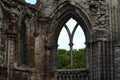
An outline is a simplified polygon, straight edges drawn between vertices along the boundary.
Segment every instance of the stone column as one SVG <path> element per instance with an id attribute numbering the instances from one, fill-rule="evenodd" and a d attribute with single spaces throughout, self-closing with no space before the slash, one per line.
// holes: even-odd
<path id="1" fill-rule="evenodd" d="M 88 67 L 90 72 L 89 77 L 90 75 L 90 80 L 108 80 L 106 79 L 110 80 L 114 80 L 112 78 L 113 75 L 112 74 L 113 70 L 111 68 L 111 60 L 112 62 L 110 52 L 109 41 L 105 41 L 99 40 L 98 41 L 90 43 L 91 44 L 86 44 L 89 45 L 88 48 L 89 51 L 87 55 L 89 57 L 87 57 L 89 61 L 88 62 Z"/>
<path id="2" fill-rule="evenodd" d="M 17 18 L 15 14 L 11 13 L 12 14 L 8 14 L 10 15 L 9 20 L 6 31 L 5 30 L 5 34 L 7 38 L 7 47 L 6 58 L 6 62 L 8 74 L 7 77 L 8 75 L 7 80 L 13 80 L 13 74 L 11 73 L 13 73 L 12 69 L 14 69 L 12 68 L 17 66 L 13 63 L 17 62 L 15 60 L 16 46 L 17 32 L 17 28 L 16 30 L 17 27 L 16 22 Z"/>
<path id="3" fill-rule="evenodd" d="M 87 55 L 88 55 L 88 61 L 89 59 L 88 63 L 89 63 L 88 67 L 90 71 L 90 80 L 113 80 L 113 73 L 112 75 L 113 71 L 113 65 L 112 58 L 113 60 L 112 56 L 113 57 L 110 51 L 111 51 L 110 44 L 109 39 L 108 41 L 106 30 L 104 29 L 99 29 L 95 31 L 93 35 L 93 40 L 89 43 L 87 44 L 89 52 Z"/>
<path id="4" fill-rule="evenodd" d="M 36 29 L 36 33 L 35 44 L 35 58 L 36 68 L 38 76 L 38 80 L 48 80 L 48 71 L 49 63 L 48 65 L 49 60 L 48 62 L 49 58 L 49 51 L 45 49 L 45 44 L 47 43 L 46 39 L 47 41 L 47 37 L 46 37 L 49 30 L 48 29 L 49 24 L 48 26 L 49 22 L 48 20 L 50 20 L 45 18 L 40 18 L 38 24 L 39 22 L 38 26 L 39 25 Z"/>
<path id="5" fill-rule="evenodd" d="M 40 36 L 37 36 L 35 39 L 35 67 L 37 74 L 37 80 L 42 80 L 42 69 L 43 61 L 42 63 L 43 59 L 43 50 L 44 46 L 41 44 L 44 42 Z"/>
<path id="6" fill-rule="evenodd" d="M 15 67 L 14 63 L 15 59 L 13 58 L 15 58 L 16 46 L 15 41 L 16 43 L 16 34 L 14 33 L 6 32 L 7 38 L 7 55 L 6 53 L 7 67 L 8 75 L 7 80 L 13 80 L 12 74 L 12 70 L 14 66 Z"/>
<path id="7" fill-rule="evenodd" d="M 58 45 L 56 44 L 46 44 L 45 47 L 46 51 L 46 55 L 47 59 L 46 57 L 47 62 L 46 60 L 47 64 L 47 71 L 48 75 L 46 76 L 49 77 L 45 80 L 49 80 L 47 79 L 52 80 L 53 77 L 55 79 L 53 80 L 57 80 L 56 74 L 58 73 L 54 74 L 56 73 L 54 73 L 56 69 L 57 71 L 57 52 L 56 54 Z"/>
<path id="8" fill-rule="evenodd" d="M 114 50 L 115 54 L 114 59 L 115 57 L 115 80 L 119 80 L 120 78 L 120 44 L 116 45 L 115 44 Z"/>

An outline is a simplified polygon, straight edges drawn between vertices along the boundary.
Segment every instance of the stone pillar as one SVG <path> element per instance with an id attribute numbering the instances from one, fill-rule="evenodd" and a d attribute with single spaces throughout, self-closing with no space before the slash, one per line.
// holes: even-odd
<path id="1" fill-rule="evenodd" d="M 6 52 L 7 50 L 6 55 L 6 61 L 7 71 L 8 75 L 7 76 L 7 80 L 13 80 L 13 70 L 12 72 L 13 67 L 16 67 L 17 66 L 16 63 L 15 59 L 16 47 L 17 31 L 16 27 L 17 28 L 16 22 L 17 18 L 15 14 L 11 13 L 12 14 L 8 14 L 10 15 L 9 20 L 6 31 L 5 30 L 5 34 L 7 38 L 7 43 L 6 48 L 7 46 Z"/>
<path id="2" fill-rule="evenodd" d="M 113 67 L 112 58 L 113 60 L 112 56 L 113 57 L 110 51 L 111 51 L 110 44 L 110 43 L 107 37 L 106 30 L 104 29 L 99 29 L 95 31 L 93 35 L 93 40 L 89 43 L 87 44 L 88 50 L 89 51 L 87 55 L 88 55 L 88 61 L 89 59 L 88 63 L 88 67 L 90 71 L 90 80 L 113 80 L 113 73 L 112 75 L 113 71 Z"/>
<path id="3" fill-rule="evenodd" d="M 37 74 L 37 80 L 42 80 L 42 74 L 43 74 L 42 70 L 43 62 L 42 63 L 43 59 L 43 47 L 42 43 L 44 42 L 40 36 L 37 36 L 35 39 L 35 67 Z"/>
<path id="4" fill-rule="evenodd" d="M 119 80 L 120 78 L 120 43 L 119 45 L 115 45 L 114 50 L 115 54 L 114 59 L 115 57 L 115 80 Z"/>
<path id="5" fill-rule="evenodd" d="M 16 47 L 15 41 L 16 43 L 16 34 L 14 33 L 10 33 L 8 32 L 6 33 L 7 37 L 7 51 L 6 55 L 7 65 L 7 69 L 8 75 L 7 76 L 7 80 L 13 80 L 13 76 L 12 71 L 13 67 L 16 67 L 15 63 L 14 65 L 15 61 L 15 57 Z"/>
<path id="6" fill-rule="evenodd" d="M 111 61 L 109 42 L 107 41 L 100 41 L 102 40 L 94 42 L 93 43 L 87 44 L 89 49 L 88 48 L 89 51 L 87 55 L 88 57 L 88 61 L 89 59 L 88 63 L 88 67 L 90 71 L 89 77 L 90 75 L 90 80 L 113 80 L 112 77 L 114 75 L 110 74 L 113 72 L 111 68 Z"/>
<path id="7" fill-rule="evenodd" d="M 36 68 L 38 76 L 38 80 L 48 80 L 48 72 L 47 74 L 49 65 L 48 63 L 49 57 L 48 58 L 49 54 L 49 51 L 45 49 L 45 44 L 47 43 L 46 40 L 48 38 L 46 38 L 48 30 L 49 32 L 48 28 L 49 24 L 48 26 L 49 22 L 48 20 L 50 19 L 42 18 L 40 19 L 39 20 L 38 24 L 39 22 L 38 26 L 39 25 L 36 29 L 36 33 L 35 44 L 35 58 Z"/>
<path id="8" fill-rule="evenodd" d="M 46 57 L 47 62 L 46 60 L 47 64 L 47 71 L 48 75 L 46 76 L 49 77 L 45 80 L 52 80 L 53 77 L 55 80 L 57 80 L 57 77 L 54 76 L 58 73 L 55 74 L 54 71 L 57 70 L 57 52 L 56 54 L 58 45 L 56 44 L 46 44 L 45 47 L 46 51 L 46 55 L 47 59 Z"/>

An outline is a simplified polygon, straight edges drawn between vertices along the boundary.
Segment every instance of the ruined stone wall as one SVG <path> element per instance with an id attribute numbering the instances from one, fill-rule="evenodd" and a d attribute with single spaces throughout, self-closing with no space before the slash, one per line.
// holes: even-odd
<path id="1" fill-rule="evenodd" d="M 63 0 L 55 1 L 51 0 L 50 2 L 48 1 L 39 0 L 38 3 L 41 4 L 41 10 L 42 16 L 53 19 L 53 23 L 56 24 L 58 23 L 61 16 L 62 18 L 62 12 L 61 8 L 64 9 L 63 12 L 63 14 L 65 14 L 64 11 L 65 10 L 68 10 L 64 8 L 62 8 L 64 6 L 64 3 L 69 3 L 74 6 L 78 8 L 83 11 L 83 12 L 87 17 L 90 20 L 91 24 L 91 32 L 88 34 L 92 34 L 91 35 L 87 43 L 88 43 L 88 60 L 89 68 L 91 73 L 90 74 L 91 80 L 107 80 L 105 79 L 113 80 L 115 79 L 114 75 L 114 44 L 117 44 L 118 39 L 118 35 L 119 31 L 117 23 L 118 23 L 117 17 L 118 12 L 116 11 L 117 9 L 117 0 Z M 55 40 L 53 39 L 49 41 L 49 33 L 54 34 L 55 27 L 54 29 L 53 24 L 51 24 L 50 29 L 47 27 L 45 27 L 51 31 L 49 32 L 47 32 L 48 38 L 48 42 Z M 48 20 L 48 23 L 46 23 L 46 25 L 50 23 L 52 22 Z M 57 45 L 56 42 L 55 44 Z M 44 6 L 44 10 L 43 8 Z M 59 27 L 58 28 L 59 30 Z"/>
<path id="2" fill-rule="evenodd" d="M 36 4 L 34 5 L 28 4 L 23 1 L 19 0 L 0 0 L 0 72 L 0 80 L 5 80 L 6 76 L 11 80 L 15 79 L 16 80 L 49 80 L 51 77 L 50 71 L 58 69 L 56 68 L 57 52 L 57 45 L 58 47 L 57 40 L 58 36 L 63 24 L 70 18 L 72 18 L 76 19 L 83 29 L 85 33 L 86 37 L 86 41 L 87 51 L 86 51 L 88 63 L 87 63 L 89 71 L 90 80 L 115 80 L 115 76 L 113 75 L 119 75 L 119 74 L 119 72 L 113 72 L 119 70 L 119 56 L 117 56 L 119 50 L 118 46 L 119 42 L 119 7 L 119 0 L 38 0 Z M 117 66 L 116 70 L 113 68 Z M 114 63 L 118 63 L 115 65 L 114 67 Z M 119 80 L 119 76 L 117 76 L 118 78 Z M 113 57 L 116 56 L 118 57 Z M 22 76 L 24 77 L 19 77 Z"/>
<path id="3" fill-rule="evenodd" d="M 26 6 L 28 5 L 24 2 L 18 1 L 12 1 L 12 2 L 9 0 L 10 1 L 1 0 L 0 3 L 1 8 L 0 9 L 0 57 L 1 55 L 0 59 L 1 63 L 0 64 L 0 77 L 1 75 L 0 79 L 2 80 L 6 80 L 7 77 L 10 80 L 36 80 L 36 74 L 37 76 L 35 69 L 35 28 L 37 24 L 36 23 L 36 19 L 35 15 L 36 13 L 33 14 L 34 10 L 35 11 L 37 10 L 35 8 L 31 6 Z"/>

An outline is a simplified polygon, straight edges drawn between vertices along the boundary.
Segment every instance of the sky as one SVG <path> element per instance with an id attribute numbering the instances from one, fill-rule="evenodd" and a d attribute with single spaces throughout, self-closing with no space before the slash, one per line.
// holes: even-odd
<path id="1" fill-rule="evenodd" d="M 28 3 L 35 4 L 37 0 L 24 0 Z"/>
<path id="2" fill-rule="evenodd" d="M 83 48 L 85 48 L 85 36 L 83 31 L 81 27 L 79 26 L 81 25 L 79 25 L 76 30 L 75 34 L 74 35 L 73 42 L 74 46 L 73 44 L 73 49 L 78 49 L 76 50 Z M 59 46 L 57 47 L 60 49 L 65 49 L 69 50 L 69 38 L 66 30 L 63 26 L 63 28 L 59 36 L 58 43 Z M 65 24 L 69 27 L 70 31 L 71 33 L 72 31 L 75 26 L 77 22 L 73 19 L 72 18 Z"/>
<path id="3" fill-rule="evenodd" d="M 73 44 L 73 49 L 76 49 L 85 48 L 85 36 L 83 31 L 80 26 L 80 24 L 76 31 L 74 37 L 73 41 L 74 45 Z M 63 28 L 59 36 L 58 43 L 59 46 L 57 47 L 60 49 L 65 49 L 69 50 L 69 46 L 68 43 L 69 45 L 69 40 L 68 35 L 65 28 Z M 71 18 L 66 24 L 70 29 L 71 33 L 72 31 L 72 30 L 77 22 L 73 19 Z M 36 0 L 24 0 L 28 3 L 35 4 L 36 2 Z"/>

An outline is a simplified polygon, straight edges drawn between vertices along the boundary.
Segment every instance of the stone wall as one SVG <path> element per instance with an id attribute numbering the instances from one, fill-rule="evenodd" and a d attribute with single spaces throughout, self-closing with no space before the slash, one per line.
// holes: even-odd
<path id="1" fill-rule="evenodd" d="M 60 31 L 63 26 L 70 18 L 74 18 L 81 26 L 85 34 L 86 38 L 86 49 L 87 47 L 86 56 L 88 61 L 87 66 L 90 72 L 90 80 L 115 80 L 115 75 L 119 75 L 119 72 L 115 72 L 120 69 L 119 68 L 119 56 L 117 56 L 119 53 L 119 48 L 113 46 L 119 44 L 120 40 L 119 35 L 119 0 L 38 0 L 36 4 L 34 5 L 23 2 L 25 1 L 17 0 L 0 0 L 0 68 L 1 66 L 0 72 L 1 70 L 6 73 L 3 75 L 0 74 L 0 79 L 4 80 L 5 76 L 11 80 L 15 79 L 16 80 L 22 79 L 19 77 L 23 75 L 25 80 L 48 80 L 51 78 L 50 73 L 50 71 L 58 69 L 56 68 L 57 54 L 57 46 L 58 46 L 57 42 Z M 118 79 L 120 78 L 117 76 L 117 80 Z M 113 68 L 116 67 L 116 70 Z"/>

